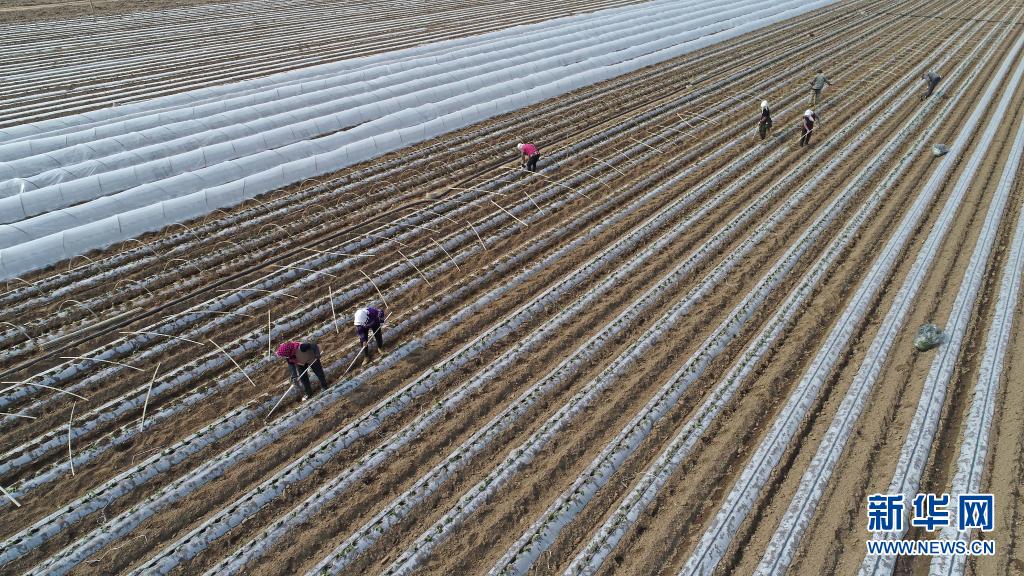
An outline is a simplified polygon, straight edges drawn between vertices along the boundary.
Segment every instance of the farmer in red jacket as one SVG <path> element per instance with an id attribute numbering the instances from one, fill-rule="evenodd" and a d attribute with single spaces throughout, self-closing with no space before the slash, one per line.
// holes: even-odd
<path id="1" fill-rule="evenodd" d="M 321 363 L 319 347 L 314 343 L 285 342 L 278 347 L 276 355 L 286 359 L 289 367 L 289 371 L 292 384 L 296 386 L 301 381 L 305 393 L 303 400 L 307 399 L 314 394 L 309 375 L 310 370 L 317 376 L 322 391 L 329 387 L 326 376 Z"/>

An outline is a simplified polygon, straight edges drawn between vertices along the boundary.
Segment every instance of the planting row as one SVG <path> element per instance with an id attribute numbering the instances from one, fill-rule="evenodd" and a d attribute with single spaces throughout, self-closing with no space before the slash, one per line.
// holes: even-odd
<path id="1" fill-rule="evenodd" d="M 993 194 L 979 237 L 972 252 L 944 330 L 945 341 L 938 349 L 927 376 L 887 493 L 904 495 L 907 501 L 912 501 L 920 485 L 921 477 L 933 448 L 933 441 L 946 397 L 946 389 L 960 358 L 965 334 L 975 308 L 978 293 L 986 274 L 986 270 L 1011 191 L 1017 178 L 1024 141 L 1024 120 L 1013 137 L 1013 145 Z M 1024 73 L 1023 61 L 1014 70 L 1004 88 L 1003 96 L 989 120 L 982 142 L 989 142 L 1005 116 Z M 892 574 L 895 557 L 866 557 L 861 567 L 862 574 Z M 983 146 L 975 149 L 964 170 L 957 185 L 966 189 L 977 170 L 987 149 Z M 1020 38 L 1010 56 L 1016 54 L 1024 44 L 1024 38 Z M 892 540 L 903 536 L 902 530 L 885 535 Z"/>
<path id="2" fill-rule="evenodd" d="M 278 73 L 385 52 L 400 52 L 409 47 L 531 23 L 629 4 L 620 0 L 542 1 L 533 9 L 482 0 L 439 6 L 435 5 L 363 6 L 331 2 L 313 5 L 303 2 L 238 2 L 212 9 L 206 6 L 131 15 L 126 17 L 71 20 L 42 26 L 8 25 L 10 40 L 1 57 L 0 73 L 11 80 L 1 123 L 41 121 L 33 131 L 10 126 L 6 137 L 37 133 L 45 127 L 55 131 L 66 124 L 45 118 L 83 112 L 90 117 L 103 117 L 108 106 L 133 107 L 137 101 L 172 100 L 175 93 L 247 79 L 279 75 Z M 212 38 L 207 29 L 213 23 L 219 32 Z M 75 90 L 67 90 L 68 82 L 82 82 Z"/>
<path id="3" fill-rule="evenodd" d="M 662 32 L 673 32 L 667 37 L 650 31 L 631 34 L 629 47 L 616 47 L 621 38 L 585 51 L 583 62 L 558 67 L 558 73 L 531 70 L 526 76 L 505 80 L 479 89 L 456 81 L 467 90 L 463 96 L 450 97 L 438 104 L 423 103 L 413 95 L 396 97 L 394 105 L 402 111 L 314 141 L 288 145 L 205 168 L 195 174 L 147 184 L 56 212 L 52 212 L 19 222 L 16 228 L 0 224 L 0 274 L 7 278 L 61 260 L 90 249 L 99 248 L 206 213 L 215 208 L 237 204 L 247 198 L 318 175 L 330 172 L 529 104 L 675 57 L 828 3 L 824 0 L 809 4 L 794 3 L 770 6 L 741 0 L 746 3 L 718 14 L 666 27 Z M 614 50 L 614 58 L 609 61 L 607 50 Z"/>

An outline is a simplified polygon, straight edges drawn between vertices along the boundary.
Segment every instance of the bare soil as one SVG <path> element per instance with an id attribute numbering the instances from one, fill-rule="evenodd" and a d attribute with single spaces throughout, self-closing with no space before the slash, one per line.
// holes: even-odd
<path id="1" fill-rule="evenodd" d="M 849 1 L 143 238 L 159 255 L 131 243 L 28 276 L 26 281 L 60 293 L 59 300 L 23 285 L 1 301 L 0 319 L 30 326 L 32 336 L 47 339 L 127 311 L 143 312 L 160 301 L 260 263 L 275 251 L 301 243 L 327 252 L 368 235 L 375 239 L 371 261 L 335 254 L 330 262 L 352 264 L 214 330 L 213 339 L 228 344 L 277 321 L 296 308 L 362 286 L 365 295 L 350 298 L 338 310 L 341 327 L 318 342 L 334 360 L 355 350 L 349 319 L 356 306 L 377 302 L 376 292 L 364 283 L 436 246 L 435 241 L 462 238 L 449 246 L 451 256 L 470 254 L 456 269 L 439 252 L 419 268 L 377 286 L 404 320 L 533 245 L 542 245 L 533 263 L 620 211 L 638 192 L 657 183 L 645 180 L 675 158 L 696 169 L 676 185 L 455 327 L 429 340 L 426 333 L 496 285 L 472 286 L 460 301 L 417 319 L 405 334 L 387 339 L 391 350 L 408 341 L 423 345 L 380 377 L 369 379 L 253 456 L 143 521 L 130 536 L 102 549 L 73 570 L 74 574 L 121 573 L 134 569 L 568 275 L 590 257 L 620 241 L 647 218 L 756 146 L 757 103 L 763 96 L 777 105 L 776 134 L 793 127 L 806 105 L 806 83 L 813 67 L 836 71 L 820 111 L 823 125 L 810 150 L 796 146 L 795 137 L 770 141 L 770 150 L 783 149 L 780 161 L 755 175 L 739 170 L 653 235 L 688 217 L 720 189 L 749 175 L 737 194 L 717 206 L 616 285 L 601 300 L 559 327 L 557 337 L 542 342 L 244 569 L 244 574 L 304 574 L 794 168 L 813 172 L 804 159 L 830 135 L 890 86 L 878 68 L 906 75 L 956 30 L 970 29 L 953 60 L 965 56 L 984 32 L 970 17 L 993 4 L 917 1 L 901 6 L 901 14 L 882 13 L 883 2 Z M 420 574 L 484 574 L 689 358 L 833 198 L 852 180 L 917 107 L 915 98 L 896 112 L 892 122 L 872 132 L 862 149 L 843 158 L 822 184 L 584 413 L 448 537 L 419 568 Z M 676 574 L 936 162 L 924 153 L 888 192 L 872 218 L 601 569 L 602 574 Z M 949 313 L 1024 108 L 1016 104 L 993 142 L 972 142 L 987 151 L 790 569 L 790 574 L 854 574 L 863 556 L 865 495 L 887 488 L 933 355 L 913 351 L 912 340 L 920 323 L 943 323 Z M 378 573 L 403 552 L 471 487 L 587 384 L 767 219 L 797 188 L 788 187 L 619 337 L 607 339 L 594 359 L 549 393 L 344 570 L 350 574 Z M 718 568 L 718 574 L 751 574 L 796 489 L 953 183 L 965 167 L 954 169 Z M 741 353 L 844 224 L 843 213 L 809 249 L 763 306 L 533 566 L 536 575 L 563 572 Z M 173 572 L 204 573 L 300 504 L 496 359 L 516 349 L 558 309 L 567 306 L 636 254 L 625 254 L 521 327 L 490 347 Z M 2 511 L 0 537 L 6 538 L 98 487 L 134 464 L 191 435 L 238 405 L 254 405 L 276 396 L 285 380 L 283 365 L 250 374 L 256 387 L 245 381 L 149 427 L 126 444 L 22 497 L 22 507 Z M 1024 571 L 1020 486 L 1023 479 L 1021 326 L 1014 328 L 1003 385 L 997 398 L 986 484 L 996 494 L 999 555 L 970 564 L 970 574 L 1019 574 Z M 260 418 L 174 467 L 2 569 L 24 572 L 131 509 L 219 453 L 247 441 L 264 424 Z M 940 493 L 955 473 L 954 463 L 981 355 L 978 347 L 966 347 L 948 393 L 924 487 Z M 159 339 L 117 358 L 142 368 L 126 369 L 88 388 L 89 401 L 75 405 L 76 419 L 103 403 L 138 396 L 158 363 L 171 369 L 209 352 L 180 340 L 163 353 L 141 357 Z M 427 197 L 468 198 L 472 189 L 503 183 L 500 193 L 407 227 L 396 243 L 359 220 Z M 72 403 L 46 392 L 12 405 L 38 418 L 3 422 L 0 450 L 7 453 L 47 433 L 64 432 Z M 1021 212 L 1018 186 L 991 258 L 967 341 L 980 345 L 988 328 L 1010 235 Z M 952 141 L 1008 47 L 1001 46 L 939 131 L 939 141 Z M 149 413 L 175 409 L 189 392 L 232 375 L 231 364 L 150 400 Z M 541 177 L 511 171 L 510 141 L 529 139 L 542 145 Z M 75 440 L 73 451 L 104 443 L 107 433 L 138 422 L 140 411 L 129 412 Z M 5 485 L 60 464 L 68 458 L 64 444 L 1 480 Z M 82 3 L 23 2 L 0 9 L 4 15 L 64 9 L 72 16 Z M 32 355 L 24 336 L 0 332 L 13 355 L 0 357 L 0 370 Z M 489 231 L 502 208 L 529 207 L 530 226 L 515 226 L 510 220 Z M 667 136 L 639 162 L 620 153 L 661 131 Z M 534 210 L 533 198 L 558 189 L 569 200 L 559 209 Z M 568 184 L 580 170 L 598 169 L 587 197 Z M 124 335 L 111 334 L 70 352 L 85 357 Z M 469 225 L 481 227 L 483 237 L 503 229 L 505 238 L 482 249 Z M 736 148 L 716 159 L 707 155 L 736 140 L 735 123 L 749 121 Z M 333 320 L 328 312 L 293 332 L 296 339 Z M 263 267 L 229 285 L 238 289 L 272 271 Z M 555 166 L 544 163 L 556 150 L 580 150 Z M 900 563 L 900 574 L 926 571 L 927 561 Z M 266 356 L 266 348 L 234 359 L 246 367 Z M 56 358 L 12 376 L 22 379 L 57 364 Z M 856 208 L 879 184 L 877 177 L 855 197 Z M 444 148 L 459 162 L 439 161 L 430 151 Z M 161 317 L 141 317 L 128 328 L 141 330 Z M 211 324 L 204 319 L 174 334 L 180 337 Z M 298 408 L 287 401 L 271 419 L 276 421 Z M 355 226 L 338 239 L 317 244 L 319 237 Z M 694 94 L 691 104 L 666 107 L 674 98 Z M 799 31 L 809 22 L 820 32 L 814 38 Z M 156 3 L 110 3 L 109 10 Z M 654 123 L 635 127 L 640 115 L 653 115 Z M 106 274 L 111 281 L 88 283 L 89 275 Z M 205 294 L 194 302 L 215 302 L 222 294 Z M 597 146 L 587 140 L 616 128 Z M 275 289 L 290 290 L 296 282 L 282 279 Z M 585 219 L 584 227 L 569 230 L 566 223 Z"/>

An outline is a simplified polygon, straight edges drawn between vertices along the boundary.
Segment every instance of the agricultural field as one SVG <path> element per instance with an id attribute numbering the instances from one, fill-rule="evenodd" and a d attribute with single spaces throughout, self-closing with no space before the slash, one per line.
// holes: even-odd
<path id="1" fill-rule="evenodd" d="M 70 2 L 18 0 L 0 13 L 0 359 L 0 574 L 260 575 L 323 574 L 1024 575 L 1024 338 L 1021 334 L 1021 282 L 1024 277 L 1024 5 L 1000 0 L 725 0 L 411 1 Z M 873 495 L 949 494 L 993 494 L 993 530 L 868 530 Z M 290 340 L 318 342 L 331 387 L 302 401 L 275 349 Z M 885 539 L 991 541 L 996 553 L 971 556 L 868 556 L 866 542 Z M 351 322 L 357 308 L 386 308 L 385 348 L 366 361 Z M 798 144 L 816 70 L 828 75 L 808 147 Z M 539 171 L 520 169 L 516 142 L 540 146 Z M 919 350 L 918 329 L 932 322 L 944 331 L 938 347 Z M 764 139 L 757 135 L 761 100 L 769 101 L 775 126 Z M 928 71 L 943 76 L 933 95 L 923 98 Z"/>
<path id="2" fill-rule="evenodd" d="M 439 13 L 434 2 L 354 2 L 293 0 L 248 0 L 226 3 L 192 0 L 105 1 L 63 2 L 28 2 L 16 0 L 17 6 L 0 7 L 0 17 L 19 15 L 30 21 L 7 26 L 0 67 L 4 80 L 4 105 L 0 113 L 0 127 L 120 105 L 131 102 L 368 55 L 570 15 L 636 3 L 628 0 L 568 0 L 535 4 L 482 0 L 464 0 Z M 105 8 L 123 10 L 152 4 L 169 5 L 169 9 L 116 17 L 67 19 L 54 22 L 39 19 L 54 9 L 64 13 L 86 7 L 94 14 Z"/>

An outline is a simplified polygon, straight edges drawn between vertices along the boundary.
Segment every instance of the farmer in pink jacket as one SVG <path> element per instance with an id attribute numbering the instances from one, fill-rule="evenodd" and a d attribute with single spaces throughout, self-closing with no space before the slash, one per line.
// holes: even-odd
<path id="1" fill-rule="evenodd" d="M 293 385 L 297 386 L 301 382 L 305 393 L 303 400 L 307 399 L 314 394 L 311 385 L 309 374 L 310 370 L 316 375 L 320 384 L 321 390 L 326 390 L 329 386 L 320 358 L 320 349 L 315 343 L 285 342 L 278 347 L 276 355 L 287 360 L 291 380 Z"/>
<path id="2" fill-rule="evenodd" d="M 521 153 L 521 165 L 531 172 L 537 172 L 537 163 L 539 159 L 539 152 L 536 146 L 531 143 L 520 143 L 516 146 Z"/>

